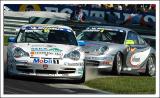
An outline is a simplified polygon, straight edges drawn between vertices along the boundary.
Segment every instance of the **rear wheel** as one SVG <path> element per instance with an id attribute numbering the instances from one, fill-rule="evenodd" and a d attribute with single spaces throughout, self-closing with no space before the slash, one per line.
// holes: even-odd
<path id="1" fill-rule="evenodd" d="M 112 73 L 119 75 L 121 73 L 122 67 L 122 57 L 120 52 L 118 52 L 115 56 L 112 69 Z"/>
<path id="2" fill-rule="evenodd" d="M 147 62 L 145 74 L 149 76 L 154 76 L 156 71 L 155 61 L 155 57 L 152 55 L 150 56 L 149 57 Z"/>

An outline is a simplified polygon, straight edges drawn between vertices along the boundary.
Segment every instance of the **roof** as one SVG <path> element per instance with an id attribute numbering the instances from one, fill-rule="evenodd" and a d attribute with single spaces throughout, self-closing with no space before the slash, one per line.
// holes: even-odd
<path id="1" fill-rule="evenodd" d="M 26 29 L 32 30 L 33 29 L 38 29 L 51 28 L 56 28 L 65 29 L 73 31 L 72 28 L 68 27 L 69 26 L 60 25 L 46 24 L 27 24 L 23 26 L 20 28 L 25 30 Z"/>

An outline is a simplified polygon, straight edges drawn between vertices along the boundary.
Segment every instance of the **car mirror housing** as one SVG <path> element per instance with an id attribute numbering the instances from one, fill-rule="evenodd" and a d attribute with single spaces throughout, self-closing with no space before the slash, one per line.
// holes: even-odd
<path id="1" fill-rule="evenodd" d="M 16 41 L 15 37 L 11 36 L 13 37 L 9 37 L 8 40 L 9 43 L 14 43 Z"/>
<path id="2" fill-rule="evenodd" d="M 85 46 L 85 41 L 79 40 L 77 41 L 79 46 Z"/>

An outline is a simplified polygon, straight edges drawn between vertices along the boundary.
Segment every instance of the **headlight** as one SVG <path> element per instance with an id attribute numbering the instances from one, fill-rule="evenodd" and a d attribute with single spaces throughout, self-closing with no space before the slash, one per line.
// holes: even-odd
<path id="1" fill-rule="evenodd" d="M 73 50 L 75 51 L 71 51 L 70 53 L 64 55 L 64 58 L 69 58 L 73 60 L 79 60 L 80 58 L 80 52 L 76 50 Z"/>
<path id="2" fill-rule="evenodd" d="M 22 49 L 20 48 L 15 48 L 14 53 L 14 55 L 13 53 L 14 57 L 19 58 L 20 57 L 29 56 L 29 54 Z"/>
<path id="3" fill-rule="evenodd" d="M 100 47 L 98 51 L 100 55 L 104 54 L 104 52 L 109 48 L 105 46 L 104 47 Z"/>

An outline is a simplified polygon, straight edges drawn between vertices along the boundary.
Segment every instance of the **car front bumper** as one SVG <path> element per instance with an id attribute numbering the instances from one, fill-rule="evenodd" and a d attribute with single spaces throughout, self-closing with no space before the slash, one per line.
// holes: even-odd
<path id="1" fill-rule="evenodd" d="M 84 62 L 83 60 L 77 61 L 66 60 L 62 61 L 62 59 L 59 64 L 36 64 L 32 62 L 27 62 L 23 60 L 23 63 L 22 60 L 16 60 L 16 63 L 12 65 L 13 66 L 9 69 L 9 73 L 12 75 L 25 76 L 34 76 L 38 77 L 55 78 L 61 78 L 74 79 L 78 79 L 82 78 L 84 71 Z"/>
<path id="2" fill-rule="evenodd" d="M 114 58 L 114 56 L 98 56 L 90 55 L 86 55 L 85 60 L 86 60 L 86 64 L 89 64 L 95 68 L 102 69 L 112 69 Z"/>

